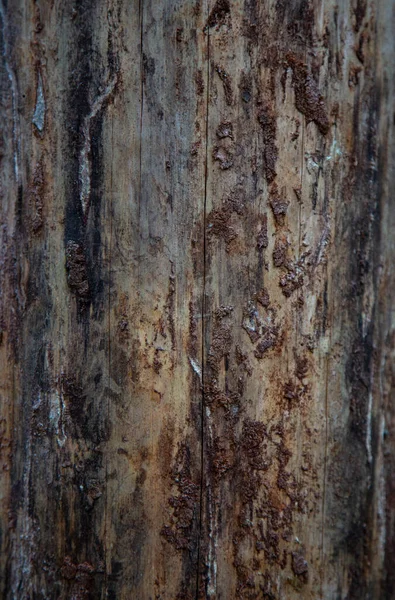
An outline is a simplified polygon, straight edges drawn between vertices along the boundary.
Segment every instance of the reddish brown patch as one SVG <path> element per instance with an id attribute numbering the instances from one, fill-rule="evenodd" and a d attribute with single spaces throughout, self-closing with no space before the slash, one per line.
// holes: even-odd
<path id="1" fill-rule="evenodd" d="M 280 286 L 282 290 L 283 295 L 288 298 L 294 293 L 294 291 L 302 287 L 304 283 L 304 279 L 302 274 L 297 273 L 292 269 L 287 273 L 281 277 L 280 282 Z"/>
<path id="2" fill-rule="evenodd" d="M 276 164 L 278 156 L 278 150 L 275 143 L 277 130 L 276 117 L 272 109 L 267 105 L 261 109 L 258 115 L 258 121 L 262 130 L 264 146 L 263 158 L 264 172 L 267 182 L 270 183 L 276 178 Z"/>
<path id="3" fill-rule="evenodd" d="M 216 134 L 219 139 L 228 138 L 233 139 L 233 126 L 231 122 L 229 121 L 223 121 L 218 127 L 216 131 Z"/>
<path id="4" fill-rule="evenodd" d="M 230 76 L 221 65 L 216 65 L 216 70 L 223 84 L 225 99 L 227 106 L 231 106 L 233 102 L 232 81 Z"/>
<path id="5" fill-rule="evenodd" d="M 291 380 L 288 380 L 283 387 L 283 395 L 284 399 L 288 401 L 288 407 L 292 407 L 299 402 L 301 395 L 303 391 L 303 387 L 296 384 Z"/>
<path id="6" fill-rule="evenodd" d="M 218 436 L 214 441 L 213 446 L 211 453 L 210 462 L 215 480 L 217 483 L 232 467 L 232 463 L 231 459 L 229 455 L 229 451 L 225 448 Z"/>
<path id="7" fill-rule="evenodd" d="M 351 65 L 349 70 L 349 74 L 348 83 L 350 88 L 353 88 L 357 86 L 359 82 L 359 77 L 362 70 L 362 67 L 354 65 Z"/>
<path id="8" fill-rule="evenodd" d="M 45 181 L 43 164 L 41 160 L 36 166 L 34 170 L 32 182 L 29 193 L 32 213 L 31 220 L 31 224 L 33 232 L 36 233 L 43 227 L 43 211 L 44 203 Z"/>
<path id="9" fill-rule="evenodd" d="M 365 45 L 369 43 L 370 39 L 370 35 L 368 30 L 364 30 L 360 35 L 359 39 L 358 44 L 355 50 L 356 55 L 359 61 L 363 64 L 365 63 Z"/>
<path id="10" fill-rule="evenodd" d="M 119 319 L 117 327 L 118 331 L 118 337 L 121 342 L 125 342 L 128 339 L 129 335 L 129 325 L 127 317 L 124 315 Z"/>
<path id="11" fill-rule="evenodd" d="M 264 459 L 263 444 L 267 436 L 266 427 L 264 423 L 246 418 L 243 423 L 241 442 L 244 454 L 250 467 L 259 470 L 265 470 L 268 466 Z"/>
<path id="12" fill-rule="evenodd" d="M 276 268 L 278 268 L 285 265 L 287 261 L 288 243 L 287 239 L 284 237 L 278 237 L 275 241 L 273 252 L 273 263 Z"/>
<path id="13" fill-rule="evenodd" d="M 358 32 L 361 26 L 366 15 L 367 5 L 367 0 L 356 0 L 356 5 L 354 9 L 355 20 L 355 24 L 354 28 L 355 32 Z"/>
<path id="14" fill-rule="evenodd" d="M 219 26 L 225 23 L 227 18 L 230 13 L 230 5 L 229 0 L 217 0 L 211 12 L 207 21 L 207 26 L 210 27 Z"/>
<path id="15" fill-rule="evenodd" d="M 159 354 L 160 350 L 156 349 L 155 352 L 155 354 L 153 362 L 153 369 L 156 374 L 159 374 L 161 369 L 163 365 L 161 361 L 160 362 Z"/>
<path id="16" fill-rule="evenodd" d="M 295 574 L 296 575 L 305 579 L 307 578 L 308 570 L 308 564 L 303 555 L 297 552 L 292 552 L 292 569 Z"/>
<path id="17" fill-rule="evenodd" d="M 89 286 L 87 264 L 83 244 L 72 241 L 68 241 L 66 249 L 66 260 L 67 280 L 70 290 L 74 293 L 81 299 L 88 300 L 90 295 L 90 290 Z"/>
<path id="18" fill-rule="evenodd" d="M 236 345 L 235 352 L 235 356 L 236 362 L 238 365 L 242 365 L 244 369 L 248 376 L 252 376 L 252 369 L 250 364 L 248 360 L 248 355 L 245 353 L 243 353 L 239 345 Z"/>
<path id="19" fill-rule="evenodd" d="M 215 209 L 207 216 L 207 233 L 209 238 L 214 236 L 223 239 L 226 245 L 226 251 L 229 252 L 233 241 L 237 237 L 237 233 L 231 223 L 232 219 L 232 214 L 237 213 L 240 217 L 244 212 L 245 206 L 239 197 L 232 197 L 226 199 L 222 204 L 220 208 Z"/>
<path id="20" fill-rule="evenodd" d="M 232 341 L 233 340 L 231 330 L 229 324 L 223 323 L 223 319 L 231 314 L 234 308 L 227 306 L 223 306 L 216 310 L 214 314 L 214 318 L 212 340 L 208 355 L 207 362 L 211 370 L 212 375 L 217 376 L 219 371 L 220 363 L 225 356 L 229 355 L 231 349 Z"/>
<path id="21" fill-rule="evenodd" d="M 198 333 L 197 320 L 195 314 L 194 304 L 192 300 L 189 303 L 189 339 L 188 343 L 189 351 L 192 357 L 196 359 L 197 351 Z"/>
<path id="22" fill-rule="evenodd" d="M 294 132 L 291 135 L 291 141 L 295 141 L 299 138 L 300 132 L 300 123 L 299 119 L 296 119 L 295 122 L 296 127 Z"/>
<path id="23" fill-rule="evenodd" d="M 204 82 L 203 77 L 202 70 L 198 70 L 195 75 L 196 93 L 201 97 L 204 93 Z"/>
<path id="24" fill-rule="evenodd" d="M 313 121 L 317 126 L 320 132 L 325 136 L 329 130 L 329 121 L 322 95 L 320 93 L 316 82 L 308 71 L 307 66 L 293 55 L 289 53 L 287 56 L 287 60 L 293 71 L 293 76 L 292 80 L 295 91 L 295 105 L 298 111 L 302 113 L 306 118 L 307 122 Z"/>
<path id="25" fill-rule="evenodd" d="M 174 265 L 172 262 L 171 269 L 171 273 L 169 277 L 168 296 L 167 294 L 166 306 L 168 326 L 170 332 L 171 344 L 173 352 L 176 348 L 175 320 L 174 314 L 175 312 L 175 303 L 176 281 L 175 274 Z"/>
<path id="26" fill-rule="evenodd" d="M 268 247 L 268 226 L 267 217 L 266 213 L 261 216 L 260 221 L 260 227 L 256 240 L 257 240 L 256 244 L 257 250 L 261 250 Z"/>
<path id="27" fill-rule="evenodd" d="M 191 156 L 197 156 L 199 151 L 199 149 L 201 146 L 201 140 L 198 140 L 192 144 L 190 152 Z"/>
<path id="28" fill-rule="evenodd" d="M 214 161 L 219 162 L 219 167 L 220 165 L 221 170 L 227 170 L 233 166 L 233 156 L 229 150 L 223 147 L 214 146 L 213 151 L 213 157 Z"/>
<path id="29" fill-rule="evenodd" d="M 279 330 L 278 326 L 264 326 L 262 329 L 262 334 L 261 339 L 257 346 L 254 352 L 255 357 L 261 360 L 268 351 L 276 346 L 278 342 Z"/>
<path id="30" fill-rule="evenodd" d="M 270 299 L 269 294 L 266 288 L 262 288 L 256 295 L 256 299 L 263 307 L 267 308 L 270 304 Z"/>
<path id="31" fill-rule="evenodd" d="M 242 326 L 248 335 L 252 343 L 256 343 L 261 336 L 262 322 L 257 309 L 255 305 L 250 301 L 244 308 L 243 313 L 243 317 Z"/>
<path id="32" fill-rule="evenodd" d="M 180 444 L 174 463 L 171 475 L 174 485 L 177 490 L 177 494 L 170 497 L 169 503 L 173 511 L 171 524 L 163 527 L 160 534 L 178 550 L 191 550 L 194 542 L 192 538 L 193 532 L 193 527 L 197 514 L 197 506 L 199 494 L 199 486 L 191 480 L 191 462 L 190 451 L 186 444 Z"/>
<path id="33" fill-rule="evenodd" d="M 300 188 L 293 188 L 293 190 L 297 199 L 297 200 L 300 204 L 302 201 L 301 197 L 302 191 L 303 190 L 299 187 Z"/>
<path id="34" fill-rule="evenodd" d="M 103 569 L 95 569 L 90 563 L 86 562 L 79 564 L 74 564 L 69 556 L 65 557 L 63 565 L 60 570 L 62 577 L 72 582 L 71 589 L 71 597 L 77 600 L 87 600 L 91 597 L 93 582 L 93 577 L 96 572 L 99 572 Z"/>
<path id="35" fill-rule="evenodd" d="M 296 365 L 295 373 L 298 379 L 301 381 L 307 376 L 308 370 L 308 361 L 306 358 L 302 357 L 295 357 Z"/>
<path id="36" fill-rule="evenodd" d="M 270 205 L 272 209 L 275 221 L 277 226 L 283 226 L 285 221 L 285 217 L 287 213 L 288 207 L 288 202 L 282 198 L 279 193 L 278 188 L 275 182 L 271 185 L 269 198 L 270 200 Z"/>

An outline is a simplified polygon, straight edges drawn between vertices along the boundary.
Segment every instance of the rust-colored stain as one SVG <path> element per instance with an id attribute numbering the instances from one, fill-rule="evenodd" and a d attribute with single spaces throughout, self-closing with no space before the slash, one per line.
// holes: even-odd
<path id="1" fill-rule="evenodd" d="M 82 244 L 70 240 L 67 244 L 66 251 L 66 261 L 67 281 L 71 291 L 76 294 L 77 297 L 84 300 L 88 300 L 90 295 L 90 291 L 88 277 L 88 271 L 86 258 L 84 248 Z"/>
<path id="2" fill-rule="evenodd" d="M 275 178 L 277 174 L 276 169 L 276 165 L 278 157 L 278 149 L 276 143 L 277 128 L 276 117 L 271 107 L 268 105 L 261 109 L 258 114 L 258 122 L 262 130 L 263 144 L 263 164 L 265 176 L 268 183 L 271 183 Z"/>
<path id="3" fill-rule="evenodd" d="M 215 69 L 223 85 L 224 92 L 226 104 L 229 106 L 231 106 L 233 102 L 233 98 L 232 81 L 230 75 L 226 72 L 224 68 L 219 65 L 216 65 Z"/>
<path id="4" fill-rule="evenodd" d="M 31 222 L 32 229 L 34 233 L 38 233 L 44 225 L 44 205 L 45 185 L 45 181 L 43 161 L 40 161 L 36 166 L 33 173 L 32 183 L 30 187 L 30 197 L 32 213 Z"/>
<path id="5" fill-rule="evenodd" d="M 324 135 L 328 133 L 330 125 L 323 98 L 315 81 L 311 73 L 308 72 L 307 66 L 290 53 L 286 55 L 288 63 L 292 69 L 293 75 L 292 81 L 295 89 L 295 105 L 298 111 L 302 113 L 306 118 L 307 122 L 313 121 L 317 126 L 320 132 Z"/>
<path id="6" fill-rule="evenodd" d="M 171 473 L 171 478 L 178 495 L 170 496 L 169 503 L 172 508 L 172 524 L 164 526 L 161 531 L 161 535 L 178 550 L 185 550 L 191 549 L 191 545 L 194 541 L 191 536 L 193 523 L 196 516 L 195 514 L 199 492 L 199 485 L 191 480 L 190 456 L 191 450 L 185 445 L 181 445 L 178 450 Z"/>
<path id="7" fill-rule="evenodd" d="M 207 21 L 207 26 L 211 28 L 212 27 L 219 26 L 223 24 L 226 20 L 231 11 L 230 10 L 230 5 L 229 0 L 217 0 L 214 5 Z"/>

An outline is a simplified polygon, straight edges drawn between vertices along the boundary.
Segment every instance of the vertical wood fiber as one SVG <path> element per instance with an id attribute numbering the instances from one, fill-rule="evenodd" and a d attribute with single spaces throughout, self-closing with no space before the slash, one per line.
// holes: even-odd
<path id="1" fill-rule="evenodd" d="M 116 600 L 266 599 L 390 600 L 395 597 L 395 528 L 394 293 L 395 223 L 394 188 L 395 6 L 391 0 L 290 0 L 72 0 L 0 0 L 0 263 L 0 474 L 0 597 L 7 599 Z"/>

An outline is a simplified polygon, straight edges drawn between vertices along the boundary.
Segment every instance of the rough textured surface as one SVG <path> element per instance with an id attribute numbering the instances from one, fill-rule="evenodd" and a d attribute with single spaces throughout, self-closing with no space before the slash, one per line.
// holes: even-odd
<path id="1" fill-rule="evenodd" d="M 395 225 L 394 186 L 395 9 L 391 0 L 267 0 L 74 0 L 0 0 L 0 265 L 0 460 L 0 597 L 5 599 L 278 600 L 393 600 L 395 587 L 394 235 Z"/>

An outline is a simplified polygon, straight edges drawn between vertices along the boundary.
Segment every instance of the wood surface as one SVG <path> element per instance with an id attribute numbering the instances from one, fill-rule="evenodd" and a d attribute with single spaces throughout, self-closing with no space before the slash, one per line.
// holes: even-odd
<path id="1" fill-rule="evenodd" d="M 388 0 L 0 0 L 0 212 L 0 344 L 1 368 L 0 407 L 0 597 L 6 600 L 256 600 L 390 600 L 395 598 L 395 410 L 394 406 L 395 274 L 395 130 L 395 3 Z"/>

